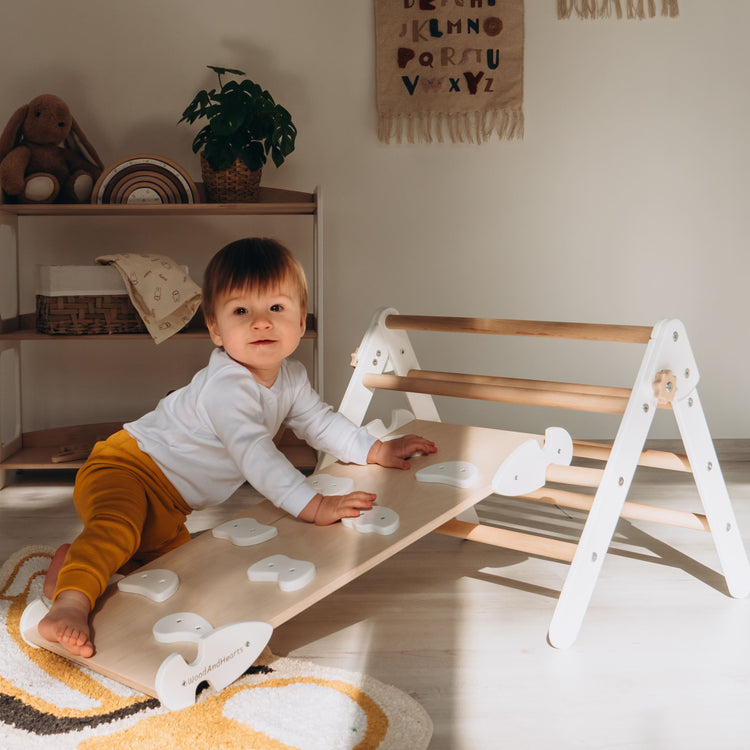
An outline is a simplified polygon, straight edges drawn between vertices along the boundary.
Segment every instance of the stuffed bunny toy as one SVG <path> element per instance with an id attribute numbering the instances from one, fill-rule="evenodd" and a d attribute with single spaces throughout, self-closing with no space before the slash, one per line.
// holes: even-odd
<path id="1" fill-rule="evenodd" d="M 104 169 L 98 155 L 81 130 L 65 102 L 55 95 L 46 94 L 37 97 L 14 113 L 0 137 L 0 187 L 7 196 L 22 203 L 83 203 L 89 201 L 93 184 Z"/>

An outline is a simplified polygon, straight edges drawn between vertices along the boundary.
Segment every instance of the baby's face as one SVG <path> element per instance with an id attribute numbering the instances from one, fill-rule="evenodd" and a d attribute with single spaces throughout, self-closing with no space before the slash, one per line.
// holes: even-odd
<path id="1" fill-rule="evenodd" d="M 291 281 L 285 280 L 276 287 L 263 291 L 249 288 L 219 296 L 216 305 L 214 321 L 207 324 L 214 345 L 223 347 L 227 354 L 250 370 L 258 382 L 268 387 L 273 385 L 283 360 L 295 351 L 305 330 L 305 317 L 301 309 L 297 289 Z"/>

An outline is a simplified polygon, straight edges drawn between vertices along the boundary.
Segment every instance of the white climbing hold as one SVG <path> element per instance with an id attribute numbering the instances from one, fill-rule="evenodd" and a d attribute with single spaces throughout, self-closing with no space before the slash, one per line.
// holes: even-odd
<path id="1" fill-rule="evenodd" d="M 248 568 L 247 573 L 249 580 L 256 582 L 277 582 L 282 591 L 288 592 L 295 591 L 307 585 L 314 579 L 316 572 L 315 565 L 311 562 L 298 560 L 294 560 L 283 554 L 276 554 L 258 561 Z"/>
<path id="2" fill-rule="evenodd" d="M 327 474 L 320 474 L 315 474 L 307 478 L 306 483 L 322 495 L 344 495 L 353 491 L 354 487 L 354 482 L 351 478 L 337 477 Z"/>
<path id="3" fill-rule="evenodd" d="M 400 520 L 399 515 L 393 510 L 389 508 L 381 506 L 373 506 L 371 509 L 362 511 L 359 517 L 347 518 L 342 518 L 341 521 L 345 527 L 355 529 L 362 533 L 376 533 L 382 535 L 388 535 L 392 534 L 399 528 Z"/>
<path id="4" fill-rule="evenodd" d="M 117 585 L 120 591 L 142 595 L 157 603 L 165 601 L 175 593 L 179 587 L 179 577 L 173 571 L 162 569 L 151 569 L 137 571 L 117 581 Z"/>
<path id="5" fill-rule="evenodd" d="M 200 615 L 189 612 L 171 614 L 162 618 L 156 622 L 152 629 L 154 637 L 159 643 L 184 642 L 195 642 L 214 629 L 212 625 Z"/>
<path id="6" fill-rule="evenodd" d="M 262 524 L 251 518 L 241 518 L 226 522 L 216 527 L 212 531 L 214 537 L 225 540 L 230 540 L 235 546 L 253 546 L 274 538 L 279 533 L 275 527 Z"/>
<path id="7" fill-rule="evenodd" d="M 440 483 L 462 488 L 468 488 L 475 484 L 479 475 L 477 467 L 473 464 L 465 461 L 449 461 L 436 463 L 419 470 L 415 476 L 418 481 Z"/>

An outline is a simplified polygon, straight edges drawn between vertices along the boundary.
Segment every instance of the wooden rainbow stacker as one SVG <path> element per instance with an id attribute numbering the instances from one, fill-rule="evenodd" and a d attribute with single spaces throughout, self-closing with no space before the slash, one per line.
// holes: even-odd
<path id="1" fill-rule="evenodd" d="M 697 392 L 698 370 L 682 323 L 669 319 L 650 327 L 398 315 L 393 308 L 377 312 L 358 350 L 354 372 L 339 410 L 357 424 L 363 423 L 376 388 L 405 392 L 410 410 L 395 413 L 391 429 L 376 421 L 369 426 L 379 437 L 416 432 L 438 443 L 439 455 L 412 457 L 412 471 L 343 465 L 324 455 L 309 481 L 326 495 L 361 489 L 378 494 L 378 506 L 355 522 L 318 528 L 288 516 L 267 502 L 249 508 L 245 517 L 203 534 L 108 588 L 91 617 L 97 652 L 90 660 L 72 657 L 63 649 L 40 638 L 36 625 L 46 609 L 42 601 L 29 604 L 22 621 L 23 638 L 158 698 L 171 709 L 192 704 L 197 686 L 204 679 L 219 690 L 241 675 L 260 653 L 276 627 L 431 531 L 478 541 L 571 563 L 547 634 L 551 645 L 564 648 L 575 641 L 620 516 L 711 532 L 731 596 L 744 597 L 750 593 L 750 568 Z M 646 347 L 631 389 L 420 370 L 407 330 L 472 333 L 631 343 Z M 543 436 L 479 427 L 441 423 L 432 395 L 469 398 L 621 415 L 612 445 L 573 441 L 565 430 L 550 427 Z M 587 510 L 587 519 L 577 543 L 480 524 L 473 506 L 492 494 Z M 692 473 L 706 514 L 631 503 L 626 500 L 637 466 Z M 659 408 L 673 411 L 687 455 L 643 450 L 655 412 Z M 601 462 L 602 468 L 573 465 L 577 457 Z"/>

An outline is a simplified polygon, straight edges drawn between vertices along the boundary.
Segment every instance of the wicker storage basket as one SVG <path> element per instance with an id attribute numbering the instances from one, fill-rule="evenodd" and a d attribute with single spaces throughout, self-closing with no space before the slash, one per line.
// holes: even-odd
<path id="1" fill-rule="evenodd" d="M 209 166 L 203 151 L 200 155 L 201 168 L 207 200 L 214 203 L 225 203 L 254 202 L 258 200 L 260 188 L 260 182 L 262 170 L 252 171 L 239 159 L 230 167 L 226 170 L 216 171 Z"/>
<path id="2" fill-rule="evenodd" d="M 36 327 L 39 332 L 47 334 L 78 335 L 136 333 L 147 332 L 145 325 L 133 306 L 127 294 L 121 295 L 104 294 L 100 295 L 79 295 L 49 296 L 38 294 L 36 298 Z"/>
<path id="3" fill-rule="evenodd" d="M 141 333 L 146 331 L 145 325 L 133 306 L 119 272 L 112 266 L 40 266 L 36 299 L 36 328 L 40 333 L 68 335 L 129 333 Z"/>

